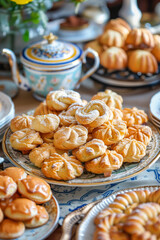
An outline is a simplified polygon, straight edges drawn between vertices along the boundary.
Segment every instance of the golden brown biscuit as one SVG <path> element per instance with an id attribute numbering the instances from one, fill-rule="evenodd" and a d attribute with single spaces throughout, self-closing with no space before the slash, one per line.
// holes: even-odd
<path id="1" fill-rule="evenodd" d="M 10 198 L 17 190 L 17 185 L 13 180 L 11 177 L 7 176 L 1 176 L 0 174 L 0 200 L 3 199 Z"/>
<path id="2" fill-rule="evenodd" d="M 0 173 L 0 175 L 7 176 L 11 177 L 14 181 L 15 182 L 17 183 L 18 181 L 27 177 L 27 175 L 25 171 L 21 168 L 15 167 L 11 167 L 7 168 L 3 171 Z"/>
<path id="3" fill-rule="evenodd" d="M 60 121 L 59 117 L 57 115 L 53 114 L 48 114 L 46 115 L 39 115 L 34 118 L 32 122 L 32 129 L 33 129 L 39 132 L 44 133 L 49 133 L 56 130 L 58 128 Z"/>
<path id="4" fill-rule="evenodd" d="M 109 108 L 103 101 L 99 100 L 91 100 L 87 105 L 82 108 L 77 109 L 75 117 L 76 117 L 76 119 L 79 123 L 88 127 L 94 128 L 99 126 L 103 124 L 106 121 L 110 119 L 112 119 L 113 115 L 111 110 Z"/>
<path id="5" fill-rule="evenodd" d="M 49 220 L 49 216 L 47 211 L 46 211 L 45 207 L 37 205 L 37 215 L 31 219 L 24 222 L 25 226 L 25 227 L 29 228 L 33 228 L 42 226 L 43 225 Z"/>
<path id="6" fill-rule="evenodd" d="M 117 108 L 114 107 L 110 107 L 111 110 L 113 114 L 113 119 L 118 120 L 122 120 L 123 116 L 123 115 L 122 111 Z"/>
<path id="7" fill-rule="evenodd" d="M 53 145 L 54 136 L 55 132 L 50 132 L 48 133 L 40 133 L 41 138 L 42 138 L 44 143 L 52 143 Z"/>
<path id="8" fill-rule="evenodd" d="M 37 208 L 35 202 L 32 201 L 26 198 L 18 198 L 16 199 L 15 199 L 6 207 L 4 211 L 5 215 L 6 216 L 11 219 L 19 221 L 24 221 L 33 218 L 37 213 Z"/>
<path id="9" fill-rule="evenodd" d="M 114 150 L 118 153 L 122 155 L 124 159 L 124 162 L 138 162 L 145 156 L 146 152 L 146 145 L 143 143 L 134 139 L 131 139 L 125 138 L 120 141 L 114 147 L 113 145 L 113 150 Z"/>
<path id="10" fill-rule="evenodd" d="M 115 92 L 111 90 L 107 89 L 103 92 L 99 92 L 91 98 L 93 99 L 91 100 L 102 100 L 110 109 L 111 107 L 112 113 L 113 111 L 112 107 L 119 109 L 121 109 L 122 108 L 123 98 Z"/>
<path id="11" fill-rule="evenodd" d="M 103 67 L 108 69 L 111 70 L 119 70 L 123 69 L 127 67 L 127 56 L 126 52 L 122 49 L 117 47 L 110 47 L 103 52 L 100 57 L 100 62 Z"/>
<path id="12" fill-rule="evenodd" d="M 43 101 L 43 102 L 39 104 L 39 106 L 35 109 L 34 114 L 34 116 L 41 115 L 52 114 L 56 114 L 57 115 L 60 113 L 58 111 L 52 110 L 49 109 L 46 103 L 46 101 Z"/>
<path id="13" fill-rule="evenodd" d="M 16 239 L 18 238 L 24 233 L 25 229 L 24 223 L 20 221 L 15 221 L 8 219 L 4 219 L 0 225 L 0 239 L 14 239 L 12 238 Z"/>
<path id="14" fill-rule="evenodd" d="M 29 115 L 22 114 L 22 116 L 17 116 L 11 120 L 10 127 L 13 133 L 14 132 L 15 132 L 19 130 L 27 128 L 31 128 L 32 122 L 34 118 L 33 116 L 29 116 Z"/>
<path id="15" fill-rule="evenodd" d="M 66 153 L 61 156 L 61 155 L 54 153 L 56 154 L 51 155 L 49 159 L 45 161 L 44 162 L 41 169 L 43 174 L 47 177 L 52 178 L 58 180 L 70 180 L 80 176 L 83 172 L 83 167 L 80 161 L 75 158 L 74 156 L 68 156 Z"/>
<path id="16" fill-rule="evenodd" d="M 132 108 L 125 108 L 122 110 L 123 116 L 123 121 L 125 121 L 128 127 L 135 125 L 139 125 L 147 122 L 148 121 L 148 117 L 146 113 L 142 110 L 137 109 L 139 108 L 134 107 Z"/>
<path id="17" fill-rule="evenodd" d="M 108 47 L 118 47 L 122 48 L 123 47 L 125 42 L 124 38 L 119 32 L 112 30 L 109 29 L 105 31 L 99 38 L 99 42 L 103 45 L 104 45 Z"/>
<path id="18" fill-rule="evenodd" d="M 34 148 L 39 145 L 43 143 L 43 142 L 42 138 L 41 138 L 39 133 L 34 130 L 28 128 L 24 129 L 17 131 L 11 135 L 10 139 L 11 147 L 17 150 L 22 151 L 23 154 L 27 153 Z"/>
<path id="19" fill-rule="evenodd" d="M 88 142 L 84 145 L 79 147 L 75 152 L 73 151 L 72 150 L 72 154 L 76 156 L 76 158 L 82 162 L 86 162 L 93 159 L 98 157 L 104 154 L 106 150 L 106 148 L 107 148 L 102 140 L 96 139 L 92 139 L 92 140 Z"/>
<path id="20" fill-rule="evenodd" d="M 155 45 L 151 52 L 157 60 L 159 63 L 160 61 L 160 35 L 154 35 L 153 38 L 154 36 Z"/>
<path id="21" fill-rule="evenodd" d="M 93 40 L 93 41 L 86 43 L 84 47 L 84 50 L 88 48 L 90 48 L 96 51 L 98 53 L 99 57 L 103 51 L 103 48 L 97 40 Z M 87 56 L 91 58 L 95 58 L 94 57 L 92 53 L 88 53 Z"/>
<path id="22" fill-rule="evenodd" d="M 55 133 L 54 138 L 54 146 L 57 148 L 66 150 L 64 149 L 70 149 L 70 150 L 78 147 L 86 143 L 88 135 L 88 131 L 87 130 L 84 126 L 80 125 L 72 125 L 74 126 L 67 127 L 63 127 L 61 128 Z"/>
<path id="23" fill-rule="evenodd" d="M 131 29 L 131 27 L 129 25 L 124 19 L 120 18 L 115 18 L 117 19 L 112 19 L 108 21 L 105 27 L 107 28 L 108 27 L 109 28 L 115 25 L 118 26 L 116 25 L 120 25 L 128 29 L 129 32 Z"/>
<path id="24" fill-rule="evenodd" d="M 3 221 L 4 217 L 4 215 L 2 209 L 0 207 L 0 223 Z"/>
<path id="25" fill-rule="evenodd" d="M 3 212 L 5 209 L 14 199 L 19 198 L 20 198 L 20 195 L 16 192 L 14 195 L 9 198 L 3 199 L 0 200 L 0 207 L 2 210 Z"/>
<path id="26" fill-rule="evenodd" d="M 45 181 L 44 180 L 37 177 L 29 176 L 27 178 L 22 180 L 18 182 L 18 192 L 23 196 L 37 203 L 38 204 L 44 203 L 50 200 L 52 195 L 51 189 L 49 184 Z"/>
<path id="27" fill-rule="evenodd" d="M 53 91 L 49 92 L 46 98 L 46 102 L 49 109 L 59 111 L 65 110 L 73 103 L 81 103 L 80 93 L 70 90 L 56 90 L 58 91 Z"/>

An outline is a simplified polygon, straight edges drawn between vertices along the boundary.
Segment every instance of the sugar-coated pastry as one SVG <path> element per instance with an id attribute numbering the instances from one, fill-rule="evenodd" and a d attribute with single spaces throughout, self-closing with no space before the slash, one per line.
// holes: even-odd
<path id="1" fill-rule="evenodd" d="M 155 35 L 153 36 L 154 38 L 155 45 L 151 52 L 159 63 L 160 61 L 160 35 Z"/>
<path id="2" fill-rule="evenodd" d="M 24 233 L 25 229 L 24 223 L 20 221 L 14 221 L 10 219 L 4 219 L 0 224 L 0 239 L 16 239 L 20 237 Z"/>
<path id="3" fill-rule="evenodd" d="M 139 125 L 135 125 L 130 127 L 129 126 L 128 131 L 125 137 L 127 138 L 134 139 L 135 139 L 142 142 L 146 145 L 148 145 L 151 139 L 152 133 L 152 131 L 150 127 L 149 126 Z"/>
<path id="4" fill-rule="evenodd" d="M 27 128 L 31 128 L 32 122 L 34 118 L 33 116 L 22 114 L 22 116 L 17 116 L 11 120 L 10 127 L 13 133 L 14 132 L 15 132 L 19 130 Z"/>
<path id="5" fill-rule="evenodd" d="M 47 211 L 46 211 L 45 207 L 37 205 L 37 215 L 31 219 L 24 222 L 25 226 L 25 227 L 29 228 L 33 228 L 42 226 L 43 225 L 49 220 L 49 216 Z"/>
<path id="6" fill-rule="evenodd" d="M 17 192 L 9 198 L 3 199 L 0 200 L 0 207 L 2 210 L 3 212 L 5 209 L 14 199 L 19 198 L 20 198 L 20 196 Z"/>
<path id="7" fill-rule="evenodd" d="M 53 143 L 54 137 L 55 132 L 51 131 L 53 132 L 45 133 L 40 133 L 41 138 L 42 138 L 44 143 Z"/>
<path id="8" fill-rule="evenodd" d="M 123 98 L 115 92 L 111 90 L 107 89 L 103 92 L 99 92 L 91 98 L 93 99 L 91 100 L 101 100 L 110 108 L 114 107 L 115 108 L 120 109 L 122 108 Z M 113 109 L 111 109 L 112 111 L 113 113 Z"/>
<path id="9" fill-rule="evenodd" d="M 46 102 L 49 109 L 59 111 L 65 110 L 73 103 L 81 103 L 82 99 L 81 101 L 80 95 L 79 93 L 72 90 L 56 90 L 58 91 L 53 91 L 49 92 L 46 98 Z"/>
<path id="10" fill-rule="evenodd" d="M 127 132 L 127 126 L 125 122 L 121 120 L 114 120 L 113 118 L 113 120 L 106 122 L 99 127 L 94 129 L 92 135 L 94 138 L 101 139 L 106 145 L 110 145 L 116 143 L 125 137 L 125 136 Z"/>
<path id="11" fill-rule="evenodd" d="M 93 159 L 98 157 L 104 154 L 106 150 L 106 148 L 107 148 L 102 140 L 96 139 L 92 139 L 92 140 L 88 142 L 84 145 L 79 147 L 75 153 L 76 158 L 82 162 L 86 162 Z M 73 150 L 72 153 L 73 154 L 74 154 Z"/>
<path id="12" fill-rule="evenodd" d="M 78 147 L 86 143 L 88 135 L 88 131 L 87 130 L 84 126 L 80 125 L 72 125 L 74 126 L 67 127 L 63 127 L 61 128 L 55 133 L 54 138 L 54 146 L 59 149 L 63 149 L 65 150 L 70 149 L 70 150 Z"/>
<path id="13" fill-rule="evenodd" d="M 37 213 L 37 208 L 36 203 L 26 198 L 18 198 L 16 199 L 15 199 L 6 207 L 4 211 L 5 215 L 6 216 L 11 219 L 14 220 L 20 221 L 24 221 L 33 218 Z"/>
<path id="14" fill-rule="evenodd" d="M 113 30 L 108 29 L 108 30 L 105 31 L 99 38 L 99 42 L 103 45 L 104 45 L 108 47 L 120 47 L 120 48 L 124 46 L 125 40 L 123 36 L 118 32 Z"/>
<path id="15" fill-rule="evenodd" d="M 0 200 L 3 199 L 10 198 L 17 190 L 17 185 L 13 180 L 12 178 L 8 176 L 4 176 L 0 175 Z"/>
<path id="16" fill-rule="evenodd" d="M 149 73 L 154 73 L 158 71 L 158 64 L 156 59 L 153 55 L 153 54 L 148 51 L 142 50 L 134 50 L 129 54 L 128 63 L 128 68 L 133 72 L 138 72 L 146 74 Z"/>
<path id="17" fill-rule="evenodd" d="M 0 172 L 0 175 L 7 176 L 11 177 L 14 181 L 15 182 L 17 183 L 18 181 L 27 177 L 27 175 L 25 171 L 21 168 L 15 167 L 10 167 L 6 168 L 1 174 Z"/>
<path id="18" fill-rule="evenodd" d="M 155 44 L 154 39 L 152 34 L 148 29 L 144 28 L 135 28 L 131 30 L 128 35 L 126 39 L 126 46 L 130 49 L 144 49 L 151 48 L 151 49 L 153 48 Z"/>
<path id="19" fill-rule="evenodd" d="M 52 114 L 56 114 L 57 115 L 60 113 L 54 110 L 50 110 L 47 105 L 46 102 L 47 101 L 42 101 L 44 102 L 41 102 L 37 108 L 36 108 L 34 112 L 34 116 L 41 115 Z"/>
<path id="20" fill-rule="evenodd" d="M 37 203 L 38 204 L 44 203 L 50 200 L 52 195 L 51 188 L 50 190 L 50 185 L 45 181 L 44 180 L 37 177 L 29 176 L 27 178 L 22 180 L 18 182 L 18 192 L 23 196 Z"/>
<path id="21" fill-rule="evenodd" d="M 41 169 L 43 174 L 47 177 L 52 178 L 58 180 L 70 180 L 80 176 L 83 172 L 83 167 L 80 161 L 78 160 L 73 156 L 68 156 L 65 152 L 62 156 L 60 155 L 55 153 L 50 156 L 50 158 L 45 161 L 44 162 Z"/>
<path id="22" fill-rule="evenodd" d="M 124 138 L 116 144 L 113 148 L 116 152 L 122 155 L 124 159 L 124 162 L 138 162 L 145 156 L 146 152 L 146 145 L 143 143 L 134 139 Z"/>
<path id="23" fill-rule="evenodd" d="M 77 109 L 76 114 L 75 116 L 77 121 L 81 124 L 93 128 L 97 127 L 104 123 L 106 121 L 110 119 L 112 119 L 113 115 L 111 110 L 109 108 L 103 101 L 99 100 L 91 100 L 87 105 L 82 108 Z"/>
<path id="24" fill-rule="evenodd" d="M 103 67 L 108 69 L 111 70 L 119 70 L 123 69 L 127 67 L 127 56 L 126 52 L 122 49 L 117 47 L 110 47 L 103 52 L 100 57 L 100 62 Z"/>
<path id="25" fill-rule="evenodd" d="M 94 40 L 85 44 L 84 49 L 90 48 L 96 51 L 98 53 L 99 57 L 103 51 L 103 47 L 102 46 L 97 40 Z M 94 57 L 93 54 L 89 52 L 87 55 L 88 57 L 93 58 Z"/>
<path id="26" fill-rule="evenodd" d="M 39 132 L 44 133 L 49 133 L 56 130 L 58 128 L 60 121 L 59 117 L 57 115 L 53 114 L 48 114 L 46 115 L 39 115 L 34 118 L 32 122 L 32 129 L 33 129 Z"/>
<path id="27" fill-rule="evenodd" d="M 110 107 L 111 110 L 113 114 L 113 119 L 118 120 L 122 120 L 123 116 L 123 114 L 121 110 L 117 108 L 113 107 Z"/>
<path id="28" fill-rule="evenodd" d="M 141 110 L 135 107 L 131 108 L 125 108 L 122 110 L 123 116 L 123 121 L 125 121 L 128 127 L 135 125 L 139 125 L 147 122 L 148 121 L 148 117 L 146 113 L 145 114 L 144 110 Z"/>
<path id="29" fill-rule="evenodd" d="M 23 154 L 27 153 L 34 148 L 39 145 L 43 143 L 43 141 L 41 137 L 40 136 L 39 132 L 37 132 L 34 130 L 27 128 L 25 129 L 24 129 L 17 131 L 12 134 L 10 138 L 10 142 L 12 147 L 13 148 L 17 150 L 22 151 Z"/>
<path id="30" fill-rule="evenodd" d="M 104 174 L 105 177 L 107 177 L 111 175 L 112 171 L 118 169 L 122 166 L 123 160 L 123 156 L 115 151 L 110 150 L 106 150 L 106 152 L 101 156 L 85 163 L 85 167 L 87 171 L 97 174 Z"/>

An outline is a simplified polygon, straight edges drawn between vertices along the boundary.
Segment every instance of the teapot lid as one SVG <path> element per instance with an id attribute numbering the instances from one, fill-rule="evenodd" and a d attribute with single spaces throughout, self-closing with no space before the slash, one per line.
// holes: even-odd
<path id="1" fill-rule="evenodd" d="M 65 42 L 57 40 L 57 39 L 58 38 L 51 33 L 47 36 L 44 36 L 45 40 L 42 41 L 37 43 L 32 44 L 29 46 L 23 49 L 22 53 L 21 58 L 22 63 L 29 65 L 27 66 L 37 67 L 43 69 L 60 68 L 68 68 L 68 66 L 67 65 L 77 60 L 81 57 L 82 51 L 78 46 L 72 43 Z"/>

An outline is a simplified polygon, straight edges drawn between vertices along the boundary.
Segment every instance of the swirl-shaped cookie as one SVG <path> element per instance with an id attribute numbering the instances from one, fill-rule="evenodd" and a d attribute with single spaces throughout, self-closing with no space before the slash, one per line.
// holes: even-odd
<path id="1" fill-rule="evenodd" d="M 19 130 L 27 128 L 31 128 L 32 124 L 32 122 L 34 118 L 33 116 L 29 116 L 29 115 L 22 114 L 22 116 L 17 116 L 11 120 L 10 127 L 13 133 L 14 132 L 15 132 Z"/>
<path id="2" fill-rule="evenodd" d="M 74 126 L 67 127 L 63 127 L 58 130 L 54 135 L 54 146 L 59 149 L 63 149 L 65 150 L 70 149 L 70 150 L 78 147 L 86 143 L 88 135 L 88 131 L 87 130 L 84 126 L 78 125 L 72 125 Z"/>
<path id="3" fill-rule="evenodd" d="M 92 134 L 94 138 L 101 139 L 106 145 L 110 145 L 116 143 L 124 138 L 127 132 L 127 127 L 125 122 L 121 120 L 114 120 L 106 122 L 99 127 L 94 129 Z"/>
<path id="4" fill-rule="evenodd" d="M 134 107 L 132 108 L 125 108 L 122 110 L 123 114 L 123 120 L 126 121 L 128 127 L 135 125 L 139 125 L 147 122 L 148 121 L 148 117 L 146 113 L 142 110 L 137 109 L 139 108 Z"/>
<path id="5" fill-rule="evenodd" d="M 34 116 L 41 115 L 51 114 L 55 114 L 58 115 L 59 113 L 59 112 L 52 110 L 49 109 L 46 103 L 46 101 L 42 101 L 44 102 L 41 102 L 37 108 L 36 108 L 34 112 Z"/>
<path id="6" fill-rule="evenodd" d="M 99 92 L 91 98 L 93 99 L 91 100 L 103 100 L 101 101 L 105 102 L 105 104 L 111 108 L 112 107 L 116 108 L 121 109 L 122 107 L 123 100 L 122 97 L 115 92 L 114 92 L 111 90 L 106 89 L 104 92 Z"/>
<path id="7" fill-rule="evenodd" d="M 75 115 L 76 119 L 80 124 L 89 126 L 94 128 L 99 126 L 103 124 L 104 122 L 109 120 L 113 118 L 113 114 L 111 110 L 109 108 L 103 101 L 97 100 L 92 100 L 94 101 L 90 101 L 87 105 L 82 108 L 77 109 L 76 113 Z"/>
<path id="8" fill-rule="evenodd" d="M 117 108 L 113 107 L 110 107 L 111 110 L 113 114 L 113 119 L 118 120 L 122 120 L 123 116 L 123 114 L 121 110 Z"/>
<path id="9" fill-rule="evenodd" d="M 46 98 L 46 102 L 49 109 L 59 111 L 65 110 L 73 103 L 81 103 L 80 93 L 70 90 L 56 90 L 58 91 L 53 91 L 49 92 Z"/>
<path id="10" fill-rule="evenodd" d="M 73 156 L 68 156 L 65 152 L 62 156 L 56 153 L 54 154 L 52 154 L 48 160 L 44 161 L 44 162 L 41 169 L 43 174 L 47 177 L 52 178 L 58 180 L 70 180 L 80 176 L 83 172 L 83 167 L 80 161 L 78 160 Z"/>

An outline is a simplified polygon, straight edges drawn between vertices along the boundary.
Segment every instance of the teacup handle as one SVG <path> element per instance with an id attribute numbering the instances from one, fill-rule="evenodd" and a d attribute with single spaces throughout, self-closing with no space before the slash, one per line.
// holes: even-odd
<path id="1" fill-rule="evenodd" d="M 76 88 L 78 88 L 79 87 L 81 82 L 85 80 L 87 78 L 91 76 L 98 68 L 100 64 L 100 62 L 99 57 L 97 52 L 91 48 L 87 48 L 83 53 L 81 57 L 82 64 L 83 63 L 85 64 L 87 62 L 86 57 L 88 53 L 92 53 L 94 57 L 94 63 L 93 67 L 88 70 L 85 75 L 81 78 L 80 79 L 77 83 L 75 87 Z"/>

